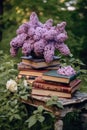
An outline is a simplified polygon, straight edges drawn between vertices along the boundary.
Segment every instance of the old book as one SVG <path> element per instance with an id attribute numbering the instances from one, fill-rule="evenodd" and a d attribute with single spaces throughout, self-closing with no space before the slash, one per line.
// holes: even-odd
<path id="1" fill-rule="evenodd" d="M 57 96 L 63 98 L 71 98 L 73 94 L 75 91 L 73 91 L 70 93 L 65 92 L 55 91 L 48 90 L 35 88 L 33 86 L 32 91 L 32 95 L 43 96 L 51 97 L 52 96 Z"/>
<path id="2" fill-rule="evenodd" d="M 22 58 L 21 56 L 22 62 L 23 63 L 27 65 L 29 65 L 33 68 L 37 68 L 35 69 L 41 68 L 50 67 L 51 66 L 55 66 L 59 64 L 60 62 L 60 57 L 56 56 L 54 56 L 54 58 L 52 62 L 48 63 L 46 63 L 44 59 L 40 59 L 32 58 L 30 55 L 29 57 L 23 56 Z"/>
<path id="3" fill-rule="evenodd" d="M 23 70 L 19 71 L 19 75 L 32 76 L 42 76 L 44 72 L 47 72 L 49 70 L 45 69 L 39 70 L 33 69 L 28 70 L 30 71 L 24 71 L 26 70 L 21 71 Z"/>
<path id="4" fill-rule="evenodd" d="M 80 86 L 81 80 L 77 79 L 76 79 L 72 85 L 72 86 L 66 84 L 62 84 L 56 83 L 57 84 L 46 82 L 45 83 L 43 82 L 44 83 L 38 82 L 36 82 L 35 79 L 32 85 L 34 88 L 42 89 L 49 90 L 57 91 L 71 93 L 73 91 L 77 90 Z"/>
<path id="5" fill-rule="evenodd" d="M 29 65 L 26 64 L 22 62 L 21 62 L 17 64 L 17 67 L 19 71 L 24 70 L 29 71 L 31 69 L 36 69 L 34 68 L 33 68 Z M 50 67 L 45 67 L 45 70 L 46 69 L 51 70 L 57 70 L 60 65 L 58 64 L 59 65 L 48 66 Z M 40 69 L 44 69 L 44 68 L 43 68 L 35 68 L 39 70 Z"/>
<path id="6" fill-rule="evenodd" d="M 17 64 L 17 69 L 20 70 L 28 70 L 32 69 L 32 67 L 21 62 Z"/>
<path id="7" fill-rule="evenodd" d="M 77 78 L 73 80 L 69 83 L 63 83 L 59 82 L 47 81 L 42 79 L 42 76 L 37 76 L 39 77 L 36 77 L 34 82 L 45 83 L 46 84 L 59 85 L 60 87 L 60 85 L 68 87 L 72 87 L 76 85 L 77 82 L 80 82 L 80 79 Z"/>
<path id="8" fill-rule="evenodd" d="M 47 81 L 51 81 L 65 83 L 70 83 L 70 81 L 74 80 L 80 73 L 81 72 L 77 72 L 77 73 L 70 76 L 62 75 L 57 73 L 57 70 L 50 70 L 50 71 L 43 73 L 42 79 Z"/>

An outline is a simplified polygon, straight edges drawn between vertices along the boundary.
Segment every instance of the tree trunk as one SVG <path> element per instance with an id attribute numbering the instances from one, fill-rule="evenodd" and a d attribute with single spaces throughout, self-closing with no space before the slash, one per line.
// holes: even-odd
<path id="1" fill-rule="evenodd" d="M 0 42 L 2 39 L 2 30 L 3 22 L 2 24 L 3 12 L 3 0 L 0 0 Z"/>

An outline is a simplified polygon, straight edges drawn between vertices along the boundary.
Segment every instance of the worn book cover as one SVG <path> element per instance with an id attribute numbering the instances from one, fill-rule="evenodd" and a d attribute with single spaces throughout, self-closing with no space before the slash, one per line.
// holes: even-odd
<path id="1" fill-rule="evenodd" d="M 46 90 L 44 89 L 32 88 L 32 93 L 30 94 L 40 96 L 45 96 L 49 97 L 56 96 L 63 98 L 71 98 L 73 93 L 69 93 L 57 91 Z"/>
<path id="2" fill-rule="evenodd" d="M 59 82 L 64 83 L 68 83 L 76 78 L 80 73 L 81 72 L 77 72 L 77 73 L 70 76 L 62 75 L 57 73 L 57 70 L 50 70 L 50 71 L 43 73 L 42 79 L 44 80 L 51 81 Z"/>
<path id="3" fill-rule="evenodd" d="M 77 79 L 76 79 L 74 83 L 73 85 L 72 83 L 72 86 L 66 84 L 62 84 L 61 82 L 61 84 L 57 83 L 55 84 L 47 82 L 42 82 L 44 83 L 38 82 L 35 81 L 35 79 L 32 85 L 35 89 L 36 88 L 48 90 L 58 91 L 63 92 L 71 93 L 73 91 L 77 90 L 80 86 L 81 80 Z"/>
<path id="4" fill-rule="evenodd" d="M 53 70 L 57 70 L 58 69 L 60 65 L 59 64 L 57 65 L 49 66 L 42 68 L 34 68 L 31 66 L 25 63 L 20 62 L 20 63 L 17 64 L 18 71 L 19 70 L 24 70 L 29 71 L 31 69 L 38 69 L 39 70 L 44 69 Z"/>
<path id="5" fill-rule="evenodd" d="M 53 66 L 61 64 L 60 63 L 60 57 L 56 56 L 54 56 L 54 58 L 52 62 L 48 63 L 46 63 L 44 59 L 37 59 L 30 56 L 29 57 L 23 56 L 22 58 L 21 56 L 22 62 L 23 63 L 27 65 L 29 65 L 33 68 L 37 68 L 35 69 L 41 68 Z"/>
<path id="6" fill-rule="evenodd" d="M 23 70 L 19 71 L 19 75 L 32 76 L 42 76 L 44 72 L 47 72 L 49 70 L 45 69 L 39 70 L 33 69 L 28 70 L 30 71 Z"/>

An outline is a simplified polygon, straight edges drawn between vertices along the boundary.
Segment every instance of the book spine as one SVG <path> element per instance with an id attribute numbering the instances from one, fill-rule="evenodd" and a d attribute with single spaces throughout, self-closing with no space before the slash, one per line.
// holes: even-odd
<path id="1" fill-rule="evenodd" d="M 28 65 L 26 65 L 22 63 L 17 65 L 18 70 L 28 70 L 33 69 Z"/>
<path id="2" fill-rule="evenodd" d="M 71 98 L 72 96 L 72 94 L 70 93 L 68 93 L 56 91 L 45 90 L 43 89 L 33 88 L 32 91 L 31 95 L 35 96 L 33 95 L 40 96 L 45 96 L 49 97 L 56 96 L 63 98 Z"/>
<path id="3" fill-rule="evenodd" d="M 55 85 L 63 86 L 67 87 L 71 87 L 70 86 L 69 84 L 56 82 L 51 81 L 47 81 L 41 78 L 43 77 L 41 76 L 37 77 L 36 76 L 35 82 L 48 84 Z"/>
<path id="4" fill-rule="evenodd" d="M 34 69 L 32 67 L 28 65 L 23 65 L 25 64 L 21 65 L 20 64 L 17 66 L 18 70 L 22 71 L 22 70 L 26 71 L 24 70 L 29 71 L 30 69 Z M 57 70 L 58 68 L 58 64 L 57 66 L 53 66 L 44 68 L 44 69 L 49 70 Z M 39 70 L 39 69 L 38 68 L 38 70 Z"/>
<path id="5" fill-rule="evenodd" d="M 53 62 L 49 63 L 49 64 L 44 61 L 39 59 L 37 60 L 32 60 L 22 59 L 22 63 L 28 65 L 29 65 L 33 68 L 39 69 L 40 68 L 44 68 L 54 66 L 59 66 L 60 63 L 59 60 L 54 60 Z"/>
<path id="6" fill-rule="evenodd" d="M 79 79 L 74 79 L 74 80 L 70 82 L 70 87 L 72 87 L 72 88 L 81 82 L 81 80 Z"/>
<path id="7" fill-rule="evenodd" d="M 17 69 L 20 71 L 28 71 L 32 69 L 28 68 L 18 67 Z"/>
<path id="8" fill-rule="evenodd" d="M 41 83 L 33 82 L 33 87 L 36 88 L 48 90 L 58 91 L 63 92 L 70 93 L 71 92 L 71 88 L 70 87 L 58 86 L 49 84 Z"/>

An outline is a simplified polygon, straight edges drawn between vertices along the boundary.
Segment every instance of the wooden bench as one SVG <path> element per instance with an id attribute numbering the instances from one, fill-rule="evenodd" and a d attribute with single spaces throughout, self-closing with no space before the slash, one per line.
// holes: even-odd
<path id="1" fill-rule="evenodd" d="M 60 109 L 57 107 L 48 107 L 46 106 L 46 102 L 49 98 L 48 97 L 34 96 L 30 97 L 27 101 L 23 100 L 22 102 L 29 105 L 36 107 L 38 107 L 38 105 L 40 105 L 44 106 L 44 108 L 48 111 L 53 112 L 53 113 L 56 117 L 56 121 L 54 126 L 55 128 L 53 129 L 58 130 L 62 130 L 63 128 L 63 122 L 62 120 L 63 118 L 67 113 L 75 111 L 75 110 L 78 111 L 80 110 L 81 112 L 84 108 L 85 110 L 85 108 L 87 104 L 87 93 L 82 93 L 84 92 L 77 91 L 73 96 L 71 99 L 61 98 L 60 97 L 58 101 L 61 102 L 64 108 L 65 109 Z"/>

